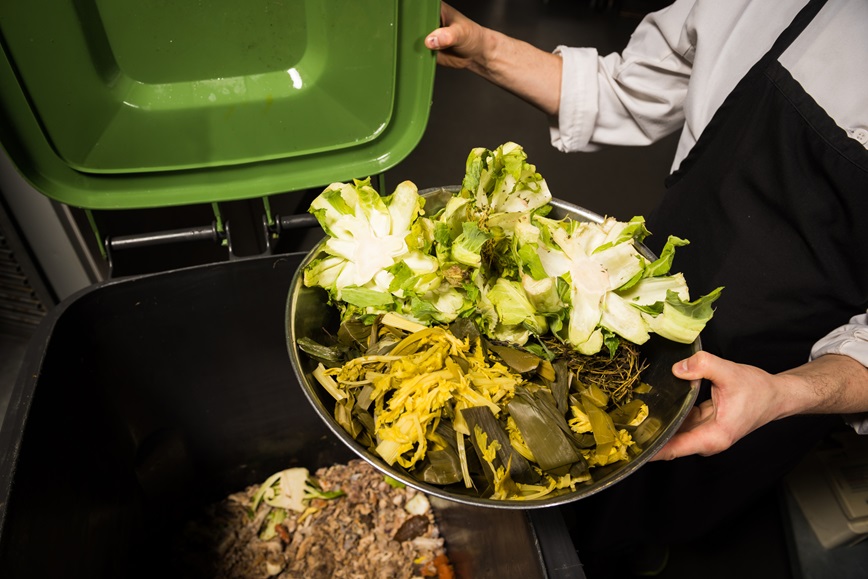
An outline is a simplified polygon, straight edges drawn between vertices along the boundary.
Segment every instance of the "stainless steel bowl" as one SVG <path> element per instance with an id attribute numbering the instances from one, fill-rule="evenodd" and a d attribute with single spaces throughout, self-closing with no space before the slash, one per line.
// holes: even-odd
<path id="1" fill-rule="evenodd" d="M 568 503 L 594 494 L 614 485 L 638 470 L 673 436 L 694 404 L 699 389 L 699 381 L 690 382 L 678 379 L 671 374 L 671 365 L 701 348 L 699 339 L 689 345 L 672 342 L 654 335 L 640 350 L 649 364 L 642 379 L 653 386 L 651 392 L 641 396 L 649 408 L 649 416 L 632 436 L 644 448 L 633 460 L 591 470 L 594 481 L 572 491 L 538 500 L 497 500 L 481 498 L 460 484 L 441 487 L 418 481 L 401 467 L 391 466 L 352 438 L 333 418 L 334 400 L 311 375 L 317 364 L 297 347 L 297 339 L 303 337 L 325 342 L 328 332 L 335 333 L 340 322 L 337 310 L 327 304 L 327 294 L 320 288 L 306 288 L 303 283 L 303 268 L 322 252 L 323 240 L 309 253 L 296 272 L 291 284 L 286 307 L 286 328 L 288 352 L 299 383 L 315 411 L 336 436 L 360 457 L 385 474 L 428 494 L 465 504 L 504 509 L 522 509 L 546 507 Z M 554 199 L 551 217 L 560 218 L 568 216 L 577 220 L 602 222 L 601 216 L 580 207 Z M 444 205 L 455 188 L 446 187 L 421 191 L 426 198 L 426 213 L 432 214 Z M 644 245 L 640 249 L 650 260 L 656 258 Z"/>

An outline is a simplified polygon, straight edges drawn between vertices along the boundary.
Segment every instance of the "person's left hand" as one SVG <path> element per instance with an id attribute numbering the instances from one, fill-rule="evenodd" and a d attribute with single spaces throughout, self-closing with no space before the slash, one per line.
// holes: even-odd
<path id="1" fill-rule="evenodd" d="M 747 434 L 782 415 L 785 402 L 785 394 L 780 387 L 780 378 L 755 367 L 733 363 L 703 351 L 673 365 L 673 373 L 679 378 L 690 380 L 706 378 L 711 381 L 711 398 L 692 409 L 679 430 L 652 460 L 668 460 L 694 454 L 706 456 L 724 451 Z"/>
<path id="2" fill-rule="evenodd" d="M 425 44 L 429 49 L 437 51 L 437 64 L 453 68 L 484 67 L 485 51 L 491 48 L 487 45 L 490 31 L 471 20 L 444 2 L 441 5 L 441 27 L 429 33 L 425 40 Z"/>

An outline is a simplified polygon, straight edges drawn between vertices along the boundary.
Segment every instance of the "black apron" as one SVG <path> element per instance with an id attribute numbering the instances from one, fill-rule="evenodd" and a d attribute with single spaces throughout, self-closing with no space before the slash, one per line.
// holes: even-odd
<path id="1" fill-rule="evenodd" d="M 727 98 L 678 170 L 667 180 L 667 191 L 659 209 L 648 218 L 649 242 L 661 244 L 670 233 L 689 240 L 691 245 L 677 250 L 673 270 L 684 272 L 693 298 L 725 285 L 714 315 L 701 339 L 704 349 L 734 361 L 751 364 L 774 373 L 806 363 L 813 342 L 868 308 L 868 230 L 863 221 L 868 214 L 868 151 L 835 123 L 778 62 L 778 58 L 820 10 L 824 2 L 811 2 Z"/>
<path id="2" fill-rule="evenodd" d="M 648 217 L 649 247 L 658 252 L 670 233 L 691 242 L 677 251 L 672 270 L 684 272 L 693 299 L 723 285 L 713 318 L 701 336 L 702 348 L 725 358 L 777 372 L 806 363 L 813 342 L 868 308 L 868 228 L 862 222 L 868 214 L 868 151 L 844 132 L 777 61 L 779 57 L 821 9 L 825 0 L 810 2 L 728 96 L 677 171 L 670 176 L 660 207 Z M 649 536 L 631 533 L 637 540 L 679 541 L 691 539 L 715 527 L 768 492 L 799 459 L 832 428 L 843 423 L 838 416 L 798 416 L 771 423 L 745 437 L 726 452 L 710 457 L 689 457 L 647 465 L 611 489 L 576 504 L 564 514 L 573 525 L 585 526 L 590 535 L 576 535 L 580 557 L 583 548 L 608 546 L 603 537 L 625 538 L 624 520 L 649 532 Z M 605 528 L 607 521 L 621 521 L 621 527 Z M 598 522 L 602 525 L 599 536 L 591 536 Z M 709 395 L 705 384 L 699 400 Z"/>

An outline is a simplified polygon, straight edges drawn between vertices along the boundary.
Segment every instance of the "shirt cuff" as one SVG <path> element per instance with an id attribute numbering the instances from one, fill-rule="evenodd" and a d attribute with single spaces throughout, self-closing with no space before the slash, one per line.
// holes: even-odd
<path id="1" fill-rule="evenodd" d="M 554 147 L 563 152 L 588 151 L 597 149 L 589 145 L 595 126 L 598 109 L 598 71 L 599 61 L 597 49 L 591 48 L 582 48 L 558 46 L 554 52 L 562 57 L 562 70 L 559 113 L 550 126 L 551 142 Z"/>
<path id="2" fill-rule="evenodd" d="M 835 354 L 846 355 L 856 360 L 868 368 L 868 313 L 852 317 L 849 323 L 835 329 L 814 344 L 811 353 L 811 360 L 826 354 Z"/>
<path id="3" fill-rule="evenodd" d="M 868 368 L 868 313 L 852 317 L 849 323 L 837 328 L 818 341 L 812 349 L 810 359 L 815 359 L 826 354 L 836 354 L 849 356 Z M 843 415 L 844 420 L 860 435 L 868 435 L 868 413 Z"/>
<path id="4" fill-rule="evenodd" d="M 864 435 L 868 435 L 868 413 L 858 414 L 844 415 L 843 417 L 846 423 L 854 429 L 857 434 Z"/>

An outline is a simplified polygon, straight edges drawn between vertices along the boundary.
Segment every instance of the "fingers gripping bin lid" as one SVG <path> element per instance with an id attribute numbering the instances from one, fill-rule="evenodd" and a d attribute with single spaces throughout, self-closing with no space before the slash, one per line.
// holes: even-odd
<path id="1" fill-rule="evenodd" d="M 416 146 L 427 124 L 433 85 L 435 56 L 423 46 L 424 35 L 438 24 L 439 3 L 431 0 L 279 0 L 180 2 L 14 0 L 0 5 L 0 48 L 0 142 L 24 176 L 45 195 L 71 205 L 93 209 L 154 207 L 242 199 L 309 188 L 383 172 L 403 159 Z"/>

